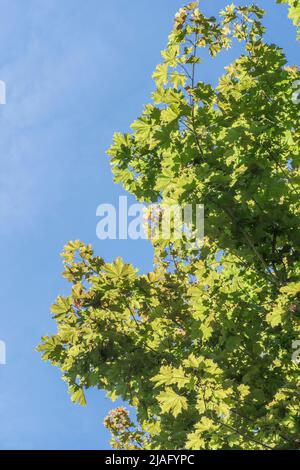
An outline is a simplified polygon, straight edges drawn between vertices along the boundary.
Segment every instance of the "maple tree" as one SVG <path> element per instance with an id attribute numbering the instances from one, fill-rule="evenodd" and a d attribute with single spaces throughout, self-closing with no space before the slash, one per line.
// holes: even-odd
<path id="1" fill-rule="evenodd" d="M 181 239 L 153 240 L 155 255 L 153 272 L 141 276 L 136 269 L 118 258 L 111 264 L 94 254 L 91 246 L 78 241 L 68 243 L 63 251 L 64 275 L 72 284 L 71 296 L 58 298 L 51 310 L 59 328 L 56 334 L 43 338 L 38 348 L 44 358 L 60 368 L 75 402 L 85 404 L 84 388 L 95 387 L 106 391 L 111 399 L 120 397 L 137 410 L 137 425 L 131 421 L 126 410 L 120 407 L 107 417 L 105 424 L 113 435 L 112 445 L 116 448 L 139 449 L 300 449 L 300 386 L 299 365 L 292 358 L 294 342 L 300 338 L 299 137 L 299 108 L 292 100 L 293 84 L 299 76 L 297 68 L 288 66 L 284 53 L 279 47 L 264 41 L 263 11 L 254 5 L 239 7 L 230 5 L 221 12 L 220 18 L 207 17 L 200 11 L 196 2 L 192 2 L 177 13 L 167 48 L 162 53 L 163 61 L 154 72 L 156 87 L 152 101 L 132 125 L 132 134 L 115 134 L 110 153 L 114 178 L 139 200 L 170 205 L 205 204 L 205 239 L 200 250 L 183 235 Z M 201 51 L 209 51 L 212 59 L 235 41 L 244 42 L 244 53 L 227 67 L 216 88 L 201 81 Z M 297 24 L 298 2 L 290 1 L 290 13 Z"/>

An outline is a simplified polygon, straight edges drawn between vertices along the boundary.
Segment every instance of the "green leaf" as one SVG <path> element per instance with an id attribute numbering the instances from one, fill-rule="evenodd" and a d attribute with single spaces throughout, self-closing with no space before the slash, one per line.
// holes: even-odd
<path id="1" fill-rule="evenodd" d="M 86 406 L 87 404 L 84 392 L 82 388 L 77 386 L 77 387 L 74 386 L 70 388 L 70 393 L 72 393 L 71 397 L 71 401 L 76 404 L 78 404 L 82 406 Z"/>
<path id="2" fill-rule="evenodd" d="M 186 442 L 185 448 L 188 450 L 200 450 L 205 449 L 205 440 L 201 437 L 201 433 L 197 432 L 192 432 L 194 433 L 189 433 L 187 437 L 188 438 Z"/>
<path id="3" fill-rule="evenodd" d="M 270 324 L 273 327 L 275 327 L 282 323 L 283 320 L 285 315 L 285 311 L 281 305 L 277 306 L 268 314 L 266 319 Z"/>
<path id="4" fill-rule="evenodd" d="M 177 58 L 179 54 L 180 50 L 180 49 L 179 45 L 171 44 L 167 50 L 162 51 L 162 56 L 167 64 L 172 67 L 176 67 L 177 63 Z"/>
<path id="5" fill-rule="evenodd" d="M 172 388 L 168 387 L 167 386 L 166 390 L 160 393 L 157 398 L 163 413 L 171 413 L 176 418 L 182 411 L 187 409 L 188 405 L 187 399 L 183 396 L 178 395 Z"/>
<path id="6" fill-rule="evenodd" d="M 169 67 L 167 63 L 163 63 L 165 64 L 159 64 L 156 69 L 152 76 L 155 80 L 157 84 L 157 86 L 166 85 L 168 82 L 168 71 Z"/>
<path id="7" fill-rule="evenodd" d="M 114 264 L 107 264 L 103 267 L 103 271 L 107 274 L 108 277 L 114 281 L 117 281 L 122 279 L 126 279 L 130 280 L 134 279 L 137 271 L 129 264 L 124 264 L 124 263 L 120 257 L 117 257 L 113 263 Z"/>
<path id="8" fill-rule="evenodd" d="M 170 79 L 173 84 L 175 88 L 184 87 L 187 81 L 187 79 L 186 75 L 179 73 L 178 73 L 175 72 L 170 74 Z"/>
<path id="9" fill-rule="evenodd" d="M 64 297 L 60 296 L 57 299 L 56 304 L 53 304 L 51 307 L 51 311 L 54 315 L 56 318 L 58 314 L 59 315 L 67 313 L 70 309 L 70 300 Z"/>
<path id="10" fill-rule="evenodd" d="M 202 361 L 193 354 L 191 354 L 184 362 L 185 367 L 193 368 L 194 369 L 198 369 Z"/>
<path id="11" fill-rule="evenodd" d="M 179 119 L 181 112 L 180 107 L 174 104 L 173 104 L 162 111 L 161 116 L 161 120 L 164 122 L 169 123 L 175 120 Z"/>
<path id="12" fill-rule="evenodd" d="M 136 133 L 136 135 L 139 139 L 146 140 L 150 139 L 151 138 L 152 130 L 152 123 L 146 118 L 140 118 L 132 124 L 131 127 Z"/>
<path id="13" fill-rule="evenodd" d="M 176 369 L 169 366 L 164 366 L 160 369 L 160 373 L 150 380 L 156 383 L 155 387 L 158 387 L 162 385 L 170 385 L 175 384 L 177 385 L 179 389 L 184 387 L 189 381 L 189 379 L 185 374 L 183 368 L 180 368 Z"/>

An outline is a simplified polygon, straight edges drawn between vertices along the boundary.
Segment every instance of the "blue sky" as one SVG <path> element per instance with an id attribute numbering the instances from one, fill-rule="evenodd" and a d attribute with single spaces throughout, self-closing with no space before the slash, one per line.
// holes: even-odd
<path id="1" fill-rule="evenodd" d="M 138 116 L 153 90 L 152 72 L 160 59 L 160 50 L 164 48 L 176 10 L 185 4 L 180 0 L 84 0 L 0 0 L 0 78 L 7 84 L 7 104 L 0 107 L 0 233 L 2 251 L 0 273 L 0 339 L 7 343 L 7 366 L 0 366 L 0 449 L 109 449 L 109 437 L 101 424 L 111 405 L 110 401 L 97 391 L 87 392 L 88 405 L 85 409 L 71 404 L 58 370 L 41 361 L 34 349 L 42 335 L 54 332 L 55 326 L 49 313 L 49 306 L 58 294 L 68 292 L 68 287 L 61 277 L 62 266 L 59 254 L 66 241 L 77 238 L 92 243 L 97 254 L 110 260 L 119 255 L 144 271 L 152 268 L 152 251 L 148 241 L 99 241 L 96 237 L 96 208 L 101 203 L 117 203 L 119 195 L 125 194 L 121 187 L 114 185 L 105 151 L 110 146 L 113 131 L 127 131 L 130 123 Z M 295 41 L 295 30 L 286 17 L 286 6 L 276 6 L 272 0 L 260 0 L 258 4 L 267 8 L 268 38 L 285 49 L 290 63 L 296 63 L 298 51 Z M 215 83 L 217 76 L 237 53 L 237 48 L 221 56 L 212 64 L 205 60 L 202 65 L 202 78 Z M 222 0 L 202 0 L 203 9 L 214 14 L 229 2 Z"/>

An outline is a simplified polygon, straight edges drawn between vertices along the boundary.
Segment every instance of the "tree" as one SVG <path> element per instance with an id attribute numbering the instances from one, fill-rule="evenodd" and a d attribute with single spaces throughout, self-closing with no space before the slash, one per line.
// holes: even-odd
<path id="1" fill-rule="evenodd" d="M 162 449 L 298 449 L 300 444 L 299 367 L 293 357 L 293 345 L 300 335 L 299 153 L 299 108 L 292 102 L 293 84 L 299 75 L 296 67 L 289 67 L 281 49 L 264 41 L 263 11 L 254 5 L 242 7 L 229 6 L 221 12 L 221 20 L 203 15 L 194 1 L 179 11 L 163 57 L 154 74 L 157 87 L 152 102 L 132 125 L 133 134 L 115 134 L 113 147 L 109 150 L 115 179 L 140 200 L 184 205 L 200 203 L 205 205 L 205 240 L 200 250 L 183 235 L 181 239 L 154 239 L 155 256 L 153 272 L 143 276 L 119 258 L 110 265 L 94 254 L 91 247 L 77 241 L 67 244 L 63 253 L 65 268 L 64 275 L 72 284 L 72 294 L 67 297 L 59 297 L 52 310 L 58 326 L 58 334 L 43 338 L 39 348 L 44 358 L 60 368 L 75 402 L 85 404 L 84 388 L 95 387 L 106 390 L 111 398 L 121 397 L 136 408 L 138 425 L 134 425 L 123 410 L 108 418 L 106 424 L 112 432 L 114 447 Z M 198 79 L 202 48 L 208 50 L 212 58 L 237 40 L 244 43 L 245 51 L 225 72 L 216 88 Z"/>

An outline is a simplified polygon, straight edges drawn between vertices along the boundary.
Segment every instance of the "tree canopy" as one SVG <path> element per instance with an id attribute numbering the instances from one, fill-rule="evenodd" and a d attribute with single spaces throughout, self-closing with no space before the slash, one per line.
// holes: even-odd
<path id="1" fill-rule="evenodd" d="M 113 144 L 109 151 L 115 180 L 141 201 L 157 202 L 169 205 L 205 204 L 205 240 L 200 250 L 185 239 L 154 240 L 155 257 L 153 271 L 144 276 L 118 258 L 111 264 L 93 253 L 92 247 L 77 241 L 68 243 L 63 251 L 64 275 L 72 285 L 71 295 L 57 299 L 51 310 L 59 328 L 56 334 L 43 338 L 38 348 L 44 359 L 59 367 L 75 402 L 85 404 L 84 388 L 95 387 L 105 390 L 112 399 L 120 397 L 136 409 L 137 423 L 132 422 L 124 408 L 118 408 L 107 417 L 105 424 L 113 434 L 112 445 L 117 448 L 138 449 L 300 449 L 300 383 L 299 366 L 293 358 L 293 344 L 300 338 L 299 135 L 299 106 L 292 101 L 293 84 L 300 77 L 297 67 L 288 66 L 284 52 L 278 47 L 265 41 L 262 20 L 264 12 L 254 5 L 238 7 L 229 4 L 217 17 L 206 17 L 199 9 L 196 1 L 179 10 L 162 59 L 152 76 L 157 84 L 151 101 L 131 127 L 132 133 L 115 134 Z M 227 66 L 216 87 L 201 81 L 201 56 L 208 51 L 212 59 L 236 41 L 243 43 L 244 51 L 233 63 Z M 299 1 L 284 1 L 290 5 L 290 17 L 299 25 Z"/>

